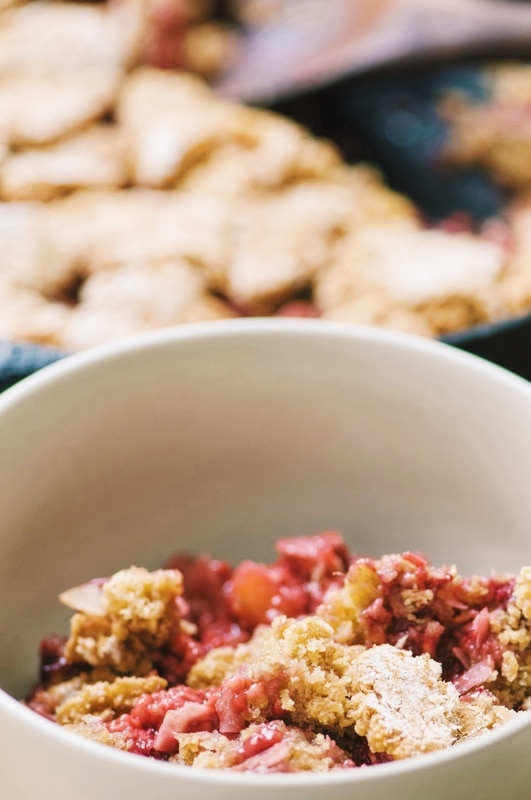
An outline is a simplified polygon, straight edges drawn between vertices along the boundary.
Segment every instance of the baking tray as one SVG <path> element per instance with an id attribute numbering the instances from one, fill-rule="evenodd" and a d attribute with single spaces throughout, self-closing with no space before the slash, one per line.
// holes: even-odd
<path id="1" fill-rule="evenodd" d="M 388 72 L 372 75 L 368 80 L 348 79 L 314 92 L 273 105 L 274 109 L 291 117 L 306 125 L 316 134 L 334 140 L 349 161 L 369 161 L 380 167 L 388 183 L 413 199 L 426 216 L 433 221 L 442 220 L 457 212 L 466 214 L 478 222 L 501 213 L 508 199 L 507 194 L 483 173 L 472 170 L 451 171 L 438 158 L 447 132 L 436 109 L 440 94 L 450 88 L 458 88 L 480 98 L 485 89 L 482 74 L 485 62 L 477 60 L 448 65 L 442 64 L 420 71 Z M 491 361 L 531 381 L 531 313 L 520 317 L 474 327 L 441 338 L 447 343 Z M 0 341 L 0 391 L 42 367 L 64 356 L 64 352 L 36 345 Z"/>
<path id="2" fill-rule="evenodd" d="M 486 96 L 485 68 L 490 62 L 483 59 L 468 60 L 443 62 L 418 70 L 383 70 L 367 79 L 344 79 L 327 88 L 276 104 L 275 109 L 307 125 L 318 135 L 332 138 L 349 161 L 370 161 L 380 168 L 389 184 L 412 199 L 430 222 L 436 224 L 453 216 L 464 215 L 477 228 L 486 220 L 501 216 L 509 199 L 509 194 L 482 171 L 473 169 L 451 169 L 445 164 L 442 153 L 448 130 L 438 110 L 441 97 L 450 90 L 460 90 L 476 100 Z M 443 341 L 489 360 L 531 381 L 531 313 L 493 323 L 484 324 L 442 337 Z"/>

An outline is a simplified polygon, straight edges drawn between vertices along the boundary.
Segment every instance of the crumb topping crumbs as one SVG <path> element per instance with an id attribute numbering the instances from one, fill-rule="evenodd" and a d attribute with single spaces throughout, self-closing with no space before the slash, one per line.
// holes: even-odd
<path id="1" fill-rule="evenodd" d="M 169 567 L 151 572 L 135 566 L 64 592 L 60 599 L 74 610 L 69 637 L 45 639 L 42 646 L 42 679 L 26 702 L 29 707 L 78 734 L 138 754 L 195 767 L 266 772 L 344 769 L 413 757 L 443 749 L 496 728 L 531 708 L 531 567 L 525 567 L 516 575 L 462 578 L 454 566 L 435 567 L 417 553 L 388 554 L 378 559 L 351 555 L 337 532 L 277 542 L 278 560 L 270 565 L 247 561 L 235 567 L 203 557 L 174 557 Z"/>
<path id="2" fill-rule="evenodd" d="M 70 634 L 65 650 L 67 660 L 74 662 L 85 662 L 95 667 L 108 666 L 121 673 L 134 672 L 143 675 L 152 668 L 152 655 L 167 642 L 179 619 L 179 612 L 176 600 L 182 593 L 182 575 L 176 570 L 161 570 L 150 572 L 144 568 L 133 567 L 118 572 L 101 586 L 102 615 L 97 615 L 78 612 L 72 617 Z"/>

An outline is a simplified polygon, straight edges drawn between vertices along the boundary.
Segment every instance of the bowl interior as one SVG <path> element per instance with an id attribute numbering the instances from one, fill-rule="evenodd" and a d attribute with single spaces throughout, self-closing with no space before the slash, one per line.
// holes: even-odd
<path id="1" fill-rule="evenodd" d="M 8 390 L 0 400 L 0 687 L 21 697 L 35 679 L 37 643 L 43 634 L 66 631 L 68 613 L 60 608 L 56 594 L 70 586 L 133 564 L 156 568 L 174 551 L 207 552 L 235 562 L 245 557 L 273 560 L 275 538 L 303 534 L 330 528 L 341 530 L 354 550 L 373 555 L 418 548 L 435 562 L 456 563 L 462 574 L 515 569 L 530 561 L 531 495 L 527 489 L 531 465 L 531 388 L 516 377 L 444 345 L 393 334 L 306 321 L 242 320 L 193 326 L 70 357 Z"/>

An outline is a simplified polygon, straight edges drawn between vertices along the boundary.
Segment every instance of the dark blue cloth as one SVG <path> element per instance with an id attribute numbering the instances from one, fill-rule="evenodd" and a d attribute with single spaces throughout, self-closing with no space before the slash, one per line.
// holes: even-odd
<path id="1" fill-rule="evenodd" d="M 0 391 L 4 390 L 43 367 L 56 361 L 65 356 L 64 352 L 53 348 L 30 344 L 21 344 L 0 340 Z"/>

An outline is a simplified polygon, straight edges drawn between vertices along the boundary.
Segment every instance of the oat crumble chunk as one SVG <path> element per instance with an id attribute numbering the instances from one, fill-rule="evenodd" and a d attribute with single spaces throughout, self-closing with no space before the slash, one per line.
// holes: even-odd
<path id="1" fill-rule="evenodd" d="M 217 705 L 221 726 L 231 730 L 246 723 L 264 721 L 278 715 L 303 728 L 314 727 L 331 732 L 332 736 L 365 736 L 372 752 L 385 754 L 394 758 L 404 758 L 450 746 L 457 740 L 459 731 L 457 712 L 460 702 L 459 694 L 453 684 L 441 680 L 441 666 L 426 654 L 416 657 L 411 652 L 398 649 L 390 645 L 379 645 L 366 650 L 360 646 L 343 645 L 334 641 L 332 627 L 316 616 L 299 620 L 275 619 L 268 634 L 262 635 L 252 659 L 221 684 Z M 246 698 L 242 719 L 238 719 L 232 695 L 243 692 Z"/>
<path id="2" fill-rule="evenodd" d="M 51 636 L 41 642 L 41 679 L 25 703 L 34 711 L 80 735 L 146 757 L 199 768 L 257 772 L 325 771 L 358 768 L 435 752 L 489 732 L 530 708 L 531 640 L 531 567 L 524 567 L 518 574 L 461 577 L 454 565 L 433 566 L 418 552 L 387 554 L 378 559 L 351 553 L 336 530 L 315 535 L 278 539 L 273 564 L 245 560 L 236 566 L 201 555 L 174 554 L 165 568 L 152 572 L 135 566 L 64 592 L 60 600 L 74 610 L 69 637 Z"/>
<path id="3" fill-rule="evenodd" d="M 103 584 L 96 600 L 91 592 L 89 612 L 81 610 L 74 614 L 71 621 L 70 635 L 65 648 L 65 657 L 69 663 L 82 662 L 94 667 L 107 666 L 118 672 L 144 675 L 149 672 L 160 649 L 167 643 L 179 620 L 179 610 L 176 600 L 182 593 L 182 576 L 177 570 L 160 570 L 150 572 L 143 568 L 133 567 L 116 573 Z M 74 606 L 83 603 L 83 591 L 71 591 L 62 595 L 63 602 Z"/>

